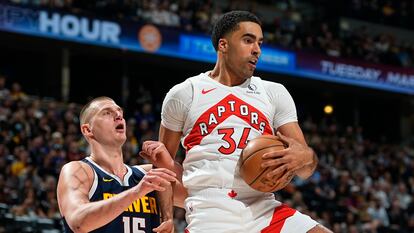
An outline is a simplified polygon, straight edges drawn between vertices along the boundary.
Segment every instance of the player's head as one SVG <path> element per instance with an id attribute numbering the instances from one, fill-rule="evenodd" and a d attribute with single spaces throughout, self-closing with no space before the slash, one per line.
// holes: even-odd
<path id="1" fill-rule="evenodd" d="M 260 47 L 263 41 L 263 34 L 260 21 L 255 15 L 245 11 L 233 11 L 223 15 L 216 23 L 213 29 L 212 40 L 214 46 L 218 54 L 218 61 L 224 69 L 233 76 L 243 80 L 251 77 L 256 67 L 261 51 Z"/>
<path id="2" fill-rule="evenodd" d="M 218 48 L 219 40 L 229 33 L 236 31 L 239 27 L 239 23 L 244 22 L 252 22 L 257 24 L 261 26 L 261 22 L 258 17 L 251 13 L 247 11 L 230 11 L 230 12 L 223 14 L 215 23 L 213 27 L 211 39 L 214 47 L 217 52 Z"/>
<path id="3" fill-rule="evenodd" d="M 94 99 L 88 102 L 82 109 L 80 115 L 80 125 L 82 134 L 88 139 L 92 138 L 102 143 L 117 143 L 114 145 L 118 145 L 124 143 L 126 139 L 126 129 L 125 120 L 123 116 L 123 112 L 122 108 L 117 105 L 114 100 L 108 97 L 103 96 Z"/>

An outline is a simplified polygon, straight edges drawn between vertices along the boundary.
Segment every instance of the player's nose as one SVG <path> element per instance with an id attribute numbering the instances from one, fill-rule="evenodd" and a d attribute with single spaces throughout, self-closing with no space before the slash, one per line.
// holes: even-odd
<path id="1" fill-rule="evenodd" d="M 252 49 L 252 55 L 257 56 L 255 57 L 259 57 L 261 53 L 261 49 L 259 43 L 254 43 L 254 45 Z"/>
<path id="2" fill-rule="evenodd" d="M 121 120 L 123 117 L 121 112 L 119 111 L 115 111 L 115 120 Z"/>

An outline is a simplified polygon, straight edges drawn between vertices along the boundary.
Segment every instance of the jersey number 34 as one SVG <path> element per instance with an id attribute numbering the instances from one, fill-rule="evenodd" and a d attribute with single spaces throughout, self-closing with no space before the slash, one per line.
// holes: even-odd
<path id="1" fill-rule="evenodd" d="M 218 133 L 219 135 L 223 135 L 222 138 L 228 145 L 226 147 L 223 145 L 219 147 L 218 151 L 223 154 L 227 155 L 231 154 L 237 149 L 243 149 L 246 147 L 247 141 L 251 128 L 244 128 L 242 134 L 242 135 L 238 143 L 233 139 L 234 129 L 235 128 L 224 128 L 218 129 Z"/>

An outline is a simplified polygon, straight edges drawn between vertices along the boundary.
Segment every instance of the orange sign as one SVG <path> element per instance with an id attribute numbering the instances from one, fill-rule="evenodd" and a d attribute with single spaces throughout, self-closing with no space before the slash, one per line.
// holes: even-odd
<path id="1" fill-rule="evenodd" d="M 144 50 L 150 52 L 154 52 L 158 50 L 161 45 L 162 41 L 162 37 L 160 32 L 158 28 L 152 25 L 145 25 L 139 30 L 138 35 L 138 40 L 140 44 Z"/>

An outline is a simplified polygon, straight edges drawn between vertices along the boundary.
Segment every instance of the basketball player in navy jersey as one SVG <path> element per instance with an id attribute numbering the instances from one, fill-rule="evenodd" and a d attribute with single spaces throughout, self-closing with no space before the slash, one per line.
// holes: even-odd
<path id="1" fill-rule="evenodd" d="M 174 233 L 172 214 L 172 193 L 171 182 L 176 181 L 175 173 L 165 168 L 151 169 L 152 165 L 128 166 L 123 163 L 122 147 L 126 139 L 126 126 L 122 109 L 111 99 L 107 97 L 98 97 L 85 105 L 80 114 L 80 122 L 81 132 L 90 145 L 91 154 L 81 161 L 70 162 L 63 167 L 60 174 L 57 190 L 58 201 L 66 232 L 99 232 L 138 233 L 157 232 Z M 162 204 L 156 196 L 155 191 L 162 196 Z"/>
<path id="2" fill-rule="evenodd" d="M 275 199 L 273 193 L 258 192 L 249 187 L 240 177 L 237 165 L 242 149 L 246 146 L 247 141 L 264 134 L 277 134 L 288 145 L 286 149 L 265 154 L 262 167 L 272 169 L 267 178 L 280 183 L 282 188 L 289 183 L 294 175 L 305 179 L 312 175 L 318 163 L 318 157 L 307 144 L 298 123 L 295 105 L 291 96 L 282 84 L 263 80 L 253 74 L 260 56 L 263 37 L 260 20 L 253 14 L 243 11 L 233 11 L 223 15 L 213 27 L 212 42 L 217 54 L 216 66 L 211 70 L 190 78 L 172 88 L 166 96 L 162 108 L 160 132 L 160 142 L 148 141 L 144 143 L 142 155 L 158 167 L 163 167 L 173 170 L 182 181 L 184 187 L 180 185 L 175 186 L 174 193 L 175 204 L 186 209 L 186 218 L 188 225 L 186 232 L 193 233 L 205 233 L 209 232 L 222 233 L 325 233 L 330 231 L 308 216 L 287 206 Z M 182 166 L 173 161 L 181 140 L 186 152 L 186 156 Z"/>

